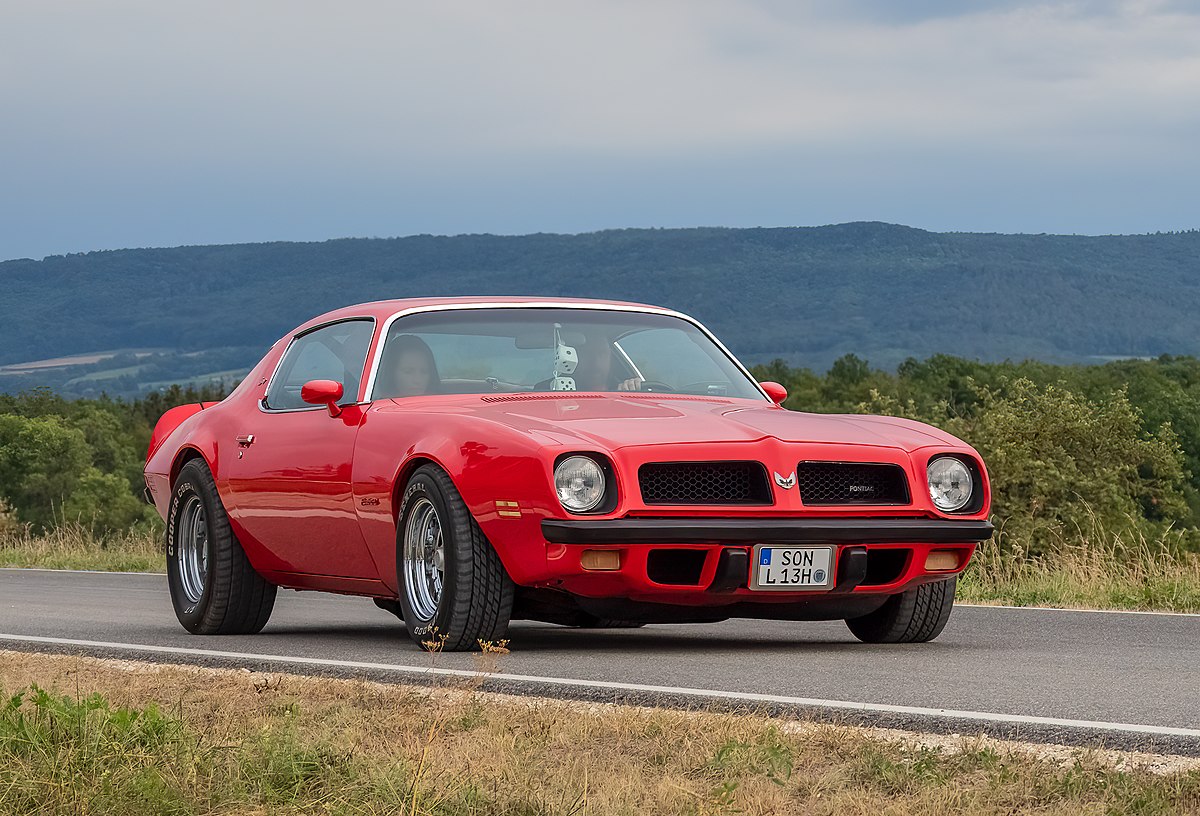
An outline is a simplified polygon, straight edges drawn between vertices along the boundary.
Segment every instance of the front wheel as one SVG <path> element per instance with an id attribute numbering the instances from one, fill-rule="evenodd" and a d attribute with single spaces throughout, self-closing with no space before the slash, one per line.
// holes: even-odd
<path id="1" fill-rule="evenodd" d="M 423 648 L 458 652 L 478 648 L 481 641 L 493 642 L 504 638 L 510 620 L 515 587 L 495 551 L 475 521 L 448 475 L 437 466 L 427 465 L 417 469 L 407 484 L 401 504 L 397 534 L 397 563 L 401 610 L 410 636 Z"/>
<path id="2" fill-rule="evenodd" d="M 849 630 L 860 640 L 869 643 L 910 643 L 931 641 L 943 631 L 952 610 L 957 580 L 953 578 L 947 580 L 925 584 L 892 596 L 877 610 L 864 616 L 846 620 Z"/>
<path id="3" fill-rule="evenodd" d="M 175 483 L 168 516 L 166 549 L 169 590 L 177 617 L 186 630 L 195 634 L 248 634 L 260 631 L 269 619 L 276 596 L 276 587 L 264 579 L 254 570 L 232 530 L 209 468 L 201 459 L 193 459 L 183 466 Z"/>

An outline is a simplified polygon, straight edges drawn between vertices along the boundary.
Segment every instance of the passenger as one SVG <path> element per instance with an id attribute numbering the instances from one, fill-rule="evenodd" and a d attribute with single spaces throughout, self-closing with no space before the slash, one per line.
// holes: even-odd
<path id="1" fill-rule="evenodd" d="M 413 335 L 401 335 L 393 338 L 386 347 L 387 364 L 385 368 L 389 379 L 383 392 L 391 397 L 405 397 L 439 393 L 441 383 L 433 353 L 427 344 L 421 339 Z"/>

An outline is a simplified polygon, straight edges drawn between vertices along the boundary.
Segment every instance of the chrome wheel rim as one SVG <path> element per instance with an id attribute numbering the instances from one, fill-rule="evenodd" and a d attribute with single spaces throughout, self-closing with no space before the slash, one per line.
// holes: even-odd
<path id="1" fill-rule="evenodd" d="M 403 565 L 406 595 L 414 612 L 421 621 L 431 620 L 436 615 L 444 584 L 445 552 L 440 519 L 436 508 L 428 498 L 421 498 L 416 500 L 409 514 L 405 529 L 403 553 Z"/>
<path id="2" fill-rule="evenodd" d="M 203 595 L 209 556 L 209 544 L 207 520 L 203 504 L 198 496 L 190 496 L 181 511 L 177 537 L 177 563 L 178 575 L 183 593 L 192 604 L 198 603 Z"/>

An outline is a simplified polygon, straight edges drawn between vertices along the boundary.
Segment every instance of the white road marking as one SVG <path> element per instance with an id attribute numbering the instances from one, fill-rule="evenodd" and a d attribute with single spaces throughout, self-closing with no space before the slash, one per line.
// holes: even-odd
<path id="1" fill-rule="evenodd" d="M 251 660 L 333 668 L 388 671 L 412 675 L 494 680 L 575 688 L 666 694 L 704 700 L 768 703 L 858 712 L 894 714 L 1019 725 L 1043 726 L 1175 737 L 1200 738 L 1200 729 L 1155 726 L 1151 725 L 1032 716 L 911 706 L 868 703 L 777 695 L 570 678 L 547 677 L 443 668 L 295 656 L 61 638 L 0 633 L 0 641 L 121 650 L 132 652 L 243 660 Z"/>

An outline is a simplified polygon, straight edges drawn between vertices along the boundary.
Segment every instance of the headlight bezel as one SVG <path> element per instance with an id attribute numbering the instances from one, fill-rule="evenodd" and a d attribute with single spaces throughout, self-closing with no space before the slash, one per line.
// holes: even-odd
<path id="1" fill-rule="evenodd" d="M 979 466 L 971 457 L 951 453 L 949 454 L 935 454 L 928 459 L 925 470 L 926 492 L 935 510 L 946 515 L 968 515 L 980 512 L 983 504 L 985 488 Z M 962 504 L 952 509 L 939 505 L 933 494 L 931 470 L 935 463 L 943 460 L 954 461 L 964 468 L 970 483 L 970 491 Z"/>
<path id="2" fill-rule="evenodd" d="M 564 511 L 572 515 L 599 515 L 612 512 L 616 508 L 617 488 L 614 468 L 606 456 L 594 452 L 584 451 L 574 451 L 562 454 L 555 459 L 551 472 L 551 485 L 557 501 Z M 573 458 L 589 459 L 598 469 L 603 480 L 601 497 L 595 505 L 586 509 L 576 509 L 567 505 L 559 494 L 558 487 L 558 474 L 560 467 Z"/>

